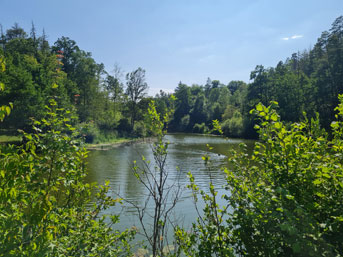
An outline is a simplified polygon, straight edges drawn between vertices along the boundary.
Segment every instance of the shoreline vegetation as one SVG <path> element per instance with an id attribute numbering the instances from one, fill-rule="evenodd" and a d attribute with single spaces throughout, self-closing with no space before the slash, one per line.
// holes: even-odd
<path id="1" fill-rule="evenodd" d="M 327 131 L 320 128 L 318 119 L 289 125 L 282 122 L 277 112 L 278 104 L 273 102 L 267 107 L 259 103 L 251 113 L 259 118 L 260 124 L 255 126 L 262 142 L 257 142 L 251 156 L 247 152 L 246 144 L 241 145 L 243 151 L 233 152 L 229 159 L 233 166 L 222 169 L 226 175 L 224 192 L 219 193 L 210 181 L 208 193 L 196 186 L 192 172 L 188 173 L 189 183 L 187 187 L 192 193 L 193 200 L 196 206 L 201 197 L 205 205 L 203 212 L 193 224 L 191 231 L 176 225 L 174 232 L 173 242 L 176 248 L 174 252 L 163 253 L 165 248 L 162 242 L 152 256 L 213 256 L 257 256 L 341 256 L 343 252 L 342 244 L 343 232 L 343 206 L 341 202 L 343 195 L 343 168 L 342 164 L 343 148 L 343 94 L 339 98 L 337 120 L 331 124 L 333 137 L 329 140 Z M 1 161 L 0 200 L 1 207 L 0 226 L 4 233 L 0 233 L 0 256 L 44 256 L 51 252 L 51 256 L 132 256 L 136 246 L 132 241 L 137 232 L 136 228 L 128 228 L 123 231 L 116 230 L 114 224 L 119 222 L 119 214 L 111 213 L 104 215 L 103 211 L 117 204 L 122 200 L 109 196 L 109 182 L 101 186 L 85 183 L 84 179 L 87 174 L 84 164 L 88 154 L 83 147 L 76 147 L 80 139 L 74 129 L 66 120 L 70 121 L 66 113 L 59 114 L 62 110 L 53 106 L 57 105 L 53 100 L 47 118 L 35 122 L 34 133 L 24 133 L 23 145 L 0 148 Z M 168 143 L 164 144 L 160 137 L 154 145 L 153 151 L 156 163 L 160 155 L 167 156 Z M 212 159 L 205 154 L 202 158 L 210 172 Z M 93 207 L 88 209 L 93 190 L 97 190 Z M 135 166 L 135 175 L 138 179 L 146 173 Z M 226 203 L 218 205 L 217 197 L 225 199 Z M 152 196 L 158 195 L 154 184 L 152 184 Z M 159 236 L 155 239 L 162 241 L 165 236 Z M 157 222 L 158 227 L 166 222 Z"/>
<path id="2" fill-rule="evenodd" d="M 119 146 L 129 145 L 137 143 L 153 142 L 155 140 L 151 137 L 143 137 L 141 138 L 121 138 L 111 139 L 109 140 L 96 143 L 84 143 L 84 145 L 87 150 L 106 150 L 115 147 L 121 147 Z M 22 136 L 4 135 L 0 135 L 0 144 L 6 145 L 13 144 L 18 145 L 22 143 Z"/>
<path id="3" fill-rule="evenodd" d="M 44 116 L 46 102 L 53 97 L 61 108 L 68 110 L 76 119 L 73 125 L 80 134 L 85 136 L 86 143 L 96 143 L 117 138 L 151 137 L 147 128 L 147 112 L 149 104 L 154 101 L 158 112 L 163 116 L 171 109 L 175 110 L 168 124 L 168 132 L 199 133 L 213 133 L 213 121 L 220 125 L 225 136 L 232 138 L 256 139 L 258 135 L 254 129 L 255 120 L 248 112 L 260 102 L 266 106 L 272 101 L 278 101 L 280 115 L 283 121 L 289 124 L 303 120 L 303 113 L 306 112 L 308 118 L 316 118 L 316 113 L 320 114 L 320 125 L 328 131 L 335 116 L 334 108 L 338 105 L 338 95 L 343 93 L 342 52 L 343 16 L 339 16 L 333 23 L 329 30 L 322 33 L 312 48 L 301 52 L 293 53 L 287 60 L 279 61 L 275 67 L 256 66 L 250 74 L 250 82 L 235 80 L 224 83 L 218 80 L 209 78 L 202 84 L 194 84 L 188 85 L 180 81 L 172 94 L 162 90 L 154 96 L 149 96 L 145 70 L 140 67 L 126 75 L 118 65 L 114 65 L 114 72 L 107 72 L 104 65 L 96 62 L 91 53 L 81 49 L 74 40 L 63 36 L 51 45 L 46 39 L 46 35 L 38 36 L 33 23 L 31 32 L 27 33 L 17 24 L 0 35 L 0 56 L 3 62 L 0 80 L 7 88 L 0 94 L 0 104 L 12 103 L 6 109 L 12 108 L 12 114 L 2 122 L 1 130 L 28 130 L 33 117 L 39 121 Z"/>
<path id="4" fill-rule="evenodd" d="M 116 147 L 135 144 L 139 143 L 152 142 L 155 140 L 151 137 L 148 138 L 120 138 L 113 140 L 107 141 L 109 142 L 104 142 L 92 144 L 87 143 L 85 144 L 85 148 L 88 150 L 107 150 Z"/>
<path id="5" fill-rule="evenodd" d="M 0 135 L 0 144 L 17 144 L 21 142 L 21 138 L 20 136 L 6 135 Z"/>
<path id="6" fill-rule="evenodd" d="M 140 67 L 124 76 L 118 65 L 110 75 L 102 64 L 96 63 L 91 53 L 81 50 L 75 42 L 67 37 L 59 38 L 51 47 L 45 33 L 39 37 L 33 24 L 29 35 L 17 24 L 0 34 L 0 117 L 1 131 L 10 130 L 21 131 L 23 140 L 17 145 L 0 144 L 0 256 L 131 256 L 136 229 L 116 230 L 120 214 L 106 211 L 126 199 L 110 197 L 109 181 L 103 185 L 89 184 L 85 181 L 87 152 L 80 141 L 84 138 L 88 149 L 102 149 L 152 140 L 157 134 L 157 140 L 151 145 L 155 165 L 133 166 L 135 176 L 149 192 L 143 208 L 137 207 L 142 226 L 144 213 L 153 218 L 153 236 L 147 231 L 144 246 L 152 245 L 153 257 L 166 257 L 162 247 L 166 241 L 163 233 L 171 209 L 166 209 L 168 195 L 175 195 L 172 206 L 177 203 L 179 187 L 175 193 L 169 190 L 174 187 L 165 183 L 168 143 L 162 140 L 167 126 L 170 132 L 205 133 L 222 134 L 227 137 L 260 138 L 250 156 L 244 143 L 240 145 L 242 151 L 232 151 L 229 158 L 230 166 L 222 169 L 225 174 L 224 192 L 221 196 L 210 181 L 207 190 L 200 189 L 190 171 L 186 179 L 196 207 L 200 198 L 205 205 L 190 230 L 175 226 L 173 242 L 177 247 L 173 256 L 320 256 L 343 256 L 343 32 L 343 16 L 339 16 L 328 31 L 323 32 L 311 49 L 299 52 L 269 68 L 259 65 L 250 74 L 250 83 L 232 81 L 227 84 L 208 78 L 205 85 L 179 83 L 173 94 L 161 91 L 154 98 L 147 95 L 148 86 L 145 80 L 145 70 Z M 212 168 L 210 156 L 205 154 L 202 159 L 209 172 Z M 154 202 L 154 215 L 146 214 L 149 198 Z M 219 207 L 217 197 L 224 199 L 225 203 Z M 18 140 L 8 135 L 2 140 Z M 94 201 L 92 192 L 96 192 Z"/>
<path id="7" fill-rule="evenodd" d="M 84 143 L 85 148 L 88 150 L 105 150 L 110 149 L 114 147 L 118 147 L 126 145 L 129 145 L 137 143 L 149 143 L 154 142 L 154 137 L 150 137 L 128 138 L 124 137 L 122 138 L 118 138 L 106 140 L 95 143 Z M 22 136 L 16 135 L 17 136 L 2 134 L 4 135 L 0 135 L 0 144 L 14 144 L 19 145 L 22 141 Z M 205 133 L 196 133 L 176 132 L 171 132 L 166 134 L 177 134 L 181 133 L 182 134 L 211 136 L 218 137 L 226 137 L 222 135 L 211 134 Z M 249 138 L 242 138 L 240 139 L 245 139 L 249 140 Z"/>

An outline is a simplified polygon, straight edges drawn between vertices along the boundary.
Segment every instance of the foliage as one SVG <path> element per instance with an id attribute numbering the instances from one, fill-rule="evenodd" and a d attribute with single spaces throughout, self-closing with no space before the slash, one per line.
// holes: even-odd
<path id="1" fill-rule="evenodd" d="M 243 119 L 241 114 L 237 109 L 233 114 L 231 118 L 224 121 L 221 126 L 225 135 L 229 135 L 233 137 L 238 137 L 242 135 L 244 130 L 243 121 Z"/>
<path id="2" fill-rule="evenodd" d="M 188 131 L 190 120 L 190 115 L 186 114 L 188 115 L 183 116 L 181 119 L 179 128 L 183 131 Z"/>
<path id="3" fill-rule="evenodd" d="M 129 101 L 129 105 L 131 120 L 131 126 L 132 130 L 134 128 L 134 124 L 137 118 L 137 106 L 139 102 L 145 95 L 148 88 L 148 86 L 146 82 L 145 81 L 145 70 L 141 68 L 138 68 L 138 69 L 126 75 L 127 82 L 127 86 L 126 93 L 128 97 Z"/>
<path id="4" fill-rule="evenodd" d="M 205 85 L 196 85 L 188 86 L 180 82 L 175 90 L 176 102 L 176 109 L 170 128 L 175 131 L 191 132 L 195 124 L 205 123 L 209 128 L 213 119 L 221 122 L 226 136 L 252 137 L 257 135 L 253 130 L 254 123 L 250 118 L 249 111 L 260 102 L 266 105 L 271 101 L 277 101 L 279 105 L 279 113 L 285 122 L 296 122 L 301 120 L 304 110 L 310 118 L 314 118 L 317 111 L 320 115 L 321 125 L 326 129 L 330 129 L 330 124 L 334 119 L 334 107 L 338 105 L 337 96 L 343 93 L 342 83 L 343 79 L 343 53 L 343 25 L 341 16 L 335 20 L 329 32 L 324 32 L 312 49 L 297 53 L 293 53 L 291 57 L 279 62 L 276 67 L 265 67 L 261 65 L 257 65 L 250 75 L 251 81 L 248 85 L 241 81 L 232 81 L 225 85 L 217 80 L 208 79 Z M 238 110 L 242 117 L 236 117 L 232 120 L 233 114 Z M 189 123 L 185 126 L 185 118 L 189 116 Z"/>
<path id="5" fill-rule="evenodd" d="M 1 148 L 0 177 L 0 256 L 117 256 L 130 254 L 130 247 L 129 243 L 135 232 L 128 230 L 121 232 L 115 230 L 113 225 L 119 221 L 119 217 L 115 215 L 107 216 L 102 215 L 102 211 L 116 204 L 119 200 L 107 196 L 108 188 L 107 184 L 99 187 L 83 182 L 86 175 L 85 164 L 87 153 L 76 139 L 75 129 L 71 126 L 72 118 L 69 112 L 57 107 L 55 101 L 51 100 L 45 118 L 40 121 L 34 121 L 33 134 L 23 133 L 25 144 L 15 147 Z M 93 191 L 97 192 L 94 199 L 91 198 Z"/>
<path id="6" fill-rule="evenodd" d="M 193 231 L 189 232 L 179 229 L 176 234 L 181 247 L 188 256 L 226 256 L 234 254 L 241 256 L 339 256 L 343 255 L 342 241 L 343 232 L 343 205 L 341 200 L 343 196 L 343 121 L 343 96 L 340 96 L 340 103 L 336 110 L 338 114 L 335 118 L 340 119 L 332 123 L 332 139 L 328 139 L 327 133 L 320 127 L 318 118 L 292 124 L 287 128 L 275 110 L 277 103 L 273 102 L 268 108 L 259 103 L 252 112 L 260 118 L 260 125 L 255 125 L 262 141 L 256 143 L 255 148 L 251 156 L 247 154 L 246 146 L 242 145 L 242 152 L 234 152 L 230 158 L 231 167 L 225 169 L 226 177 L 226 193 L 221 196 L 227 203 L 220 207 L 216 201 L 217 193 L 210 184 L 210 194 L 199 191 L 206 204 L 203 214 L 193 226 Z M 194 193 L 198 193 L 199 189 L 194 183 L 194 179 L 190 173 L 190 187 Z M 208 156 L 205 161 L 209 161 Z"/>
<path id="7" fill-rule="evenodd" d="M 33 24 L 31 33 L 27 33 L 16 24 L 1 36 L 0 54 L 4 56 L 7 68 L 5 72 L 0 73 L 0 80 L 7 85 L 0 98 L 0 105 L 5 106 L 11 101 L 16 107 L 2 125 L 8 129 L 28 128 L 30 117 L 41 119 L 44 108 L 51 93 L 51 84 L 59 84 L 58 91 L 54 93 L 60 106 L 76 112 L 80 122 L 93 122 L 102 131 L 117 131 L 119 135 L 135 136 L 144 134 L 143 117 L 147 111 L 149 99 L 146 95 L 148 86 L 145 80 L 145 69 L 139 68 L 126 74 L 126 83 L 121 80 L 123 73 L 117 64 L 112 75 L 106 72 L 104 65 L 95 61 L 91 53 L 81 49 L 74 40 L 67 37 L 60 37 L 51 47 L 47 41 L 45 33 L 39 37 Z M 199 131 L 197 124 L 203 124 L 211 129 L 212 120 L 219 120 L 226 136 L 243 137 L 258 137 L 253 129 L 254 123 L 249 114 L 249 110 L 255 107 L 260 102 L 266 105 L 271 101 L 277 101 L 279 105 L 278 112 L 285 122 L 296 122 L 302 119 L 302 112 L 306 112 L 309 118 L 314 118 L 317 111 L 320 115 L 321 125 L 326 129 L 330 129 L 330 124 L 334 119 L 334 107 L 338 105 L 337 96 L 343 93 L 342 83 L 343 79 L 343 46 L 343 25 L 341 16 L 336 19 L 329 30 L 322 33 L 312 49 L 301 52 L 294 53 L 284 61 L 280 61 L 274 68 L 257 65 L 250 75 L 251 83 L 247 84 L 242 81 L 231 81 L 226 85 L 218 80 L 208 79 L 204 85 L 195 84 L 190 86 L 180 82 L 175 90 L 175 113 L 170 119 L 170 131 L 185 132 Z M 154 98 L 158 111 L 162 113 L 170 106 L 170 95 L 162 92 Z M 135 127 L 135 121 L 140 123 Z M 238 114 L 234 119 L 233 113 Z"/>
<path id="8" fill-rule="evenodd" d="M 6 116 L 10 115 L 11 111 L 12 107 L 13 109 L 13 104 L 11 103 L 9 103 L 9 106 L 5 105 L 0 106 L 0 122 L 2 122 Z M 0 73 L 1 73 L 5 71 L 5 65 L 3 56 L 0 55 Z M 0 92 L 4 90 L 5 90 L 5 85 L 0 80 Z"/>
<path id="9" fill-rule="evenodd" d="M 204 124 L 206 123 L 202 123 L 200 124 L 196 123 L 193 127 L 193 133 L 201 133 L 203 134 L 208 132 L 208 127 Z"/>
<path id="10" fill-rule="evenodd" d="M 117 131 L 121 134 L 130 134 L 133 130 L 133 121 L 130 128 L 122 125 L 128 117 L 134 121 L 139 120 L 142 112 L 146 112 L 148 106 L 138 104 L 145 96 L 147 85 L 144 80 L 144 70 L 140 68 L 127 75 L 127 89 L 124 93 L 124 84 L 121 80 L 121 69 L 115 65 L 114 76 L 108 74 L 105 70 L 103 64 L 96 63 L 91 54 L 79 48 L 75 41 L 67 37 L 60 37 L 51 47 L 46 40 L 45 34 L 38 36 L 33 24 L 30 36 L 17 24 L 7 31 L 5 35 L 1 35 L 1 42 L 0 54 L 6 62 L 7 70 L 0 73 L 0 80 L 8 86 L 0 96 L 0 104 L 5 112 L 9 112 L 8 102 L 12 102 L 16 107 L 13 111 L 13 115 L 9 116 L 2 124 L 3 128 L 14 129 L 30 129 L 30 118 L 41 119 L 44 114 L 44 107 L 52 94 L 51 89 L 51 84 L 59 84 L 58 88 L 53 92 L 60 107 L 70 110 L 78 114 L 78 122 L 87 123 L 93 121 L 96 127 L 105 132 L 112 132 Z"/>
<path id="11" fill-rule="evenodd" d="M 80 134 L 81 137 L 83 137 L 86 143 L 91 143 L 95 142 L 99 139 L 100 135 L 100 133 L 99 129 L 94 122 L 90 122 L 86 123 L 85 122 L 77 125 L 77 129 Z"/>
<path id="12" fill-rule="evenodd" d="M 144 121 L 138 121 L 140 122 L 136 122 L 134 125 L 133 131 L 133 135 L 137 137 L 143 137 L 147 136 L 146 123 L 145 125 Z"/>
<path id="13" fill-rule="evenodd" d="M 143 205 L 140 206 L 133 202 L 127 201 L 136 208 L 138 217 L 143 231 L 142 232 L 146 239 L 148 244 L 151 248 L 153 257 L 159 256 L 162 257 L 170 254 L 166 249 L 170 249 L 169 240 L 167 232 L 167 227 L 172 225 L 171 217 L 172 211 L 179 199 L 181 187 L 173 182 L 172 184 L 168 181 L 169 173 L 166 166 L 167 152 L 169 143 L 165 142 L 164 138 L 166 131 L 166 126 L 173 110 L 171 109 L 162 116 L 157 112 L 154 102 L 150 102 L 147 117 L 149 121 L 147 122 L 150 133 L 156 137 L 156 142 L 153 143 L 152 150 L 154 161 L 153 165 L 143 157 L 142 158 L 144 164 L 142 168 L 135 164 L 133 170 L 135 175 L 138 180 L 144 187 L 147 191 L 147 197 Z M 150 212 L 147 208 L 150 202 L 153 210 Z M 148 225 L 151 219 L 153 224 Z"/>
<path id="14" fill-rule="evenodd" d="M 0 78 L 7 86 L 0 98 L 0 104 L 3 105 L 12 101 L 14 105 L 13 114 L 6 119 L 2 125 L 4 127 L 25 128 L 29 127 L 30 117 L 35 117 L 40 120 L 44 112 L 44 105 L 47 104 L 47 100 L 51 94 L 52 89 L 51 84 L 57 84 L 61 85 L 53 92 L 57 97 L 56 99 L 61 107 L 70 107 L 70 102 L 68 98 L 68 86 L 66 82 L 66 74 L 58 69 L 60 66 L 55 55 L 39 50 L 39 44 L 35 42 L 33 38 L 23 37 L 20 29 L 17 25 L 16 28 L 6 32 L 12 35 L 8 36 L 3 47 L 3 55 L 6 62 L 6 70 L 0 74 Z M 19 33 L 17 36 L 13 33 Z"/>
<path id="15" fill-rule="evenodd" d="M 235 256 L 230 241 L 230 234 L 228 234 L 228 227 L 225 226 L 224 218 L 226 214 L 228 206 L 224 206 L 223 208 L 219 207 L 217 203 L 217 194 L 212 183 L 209 184 L 210 193 L 206 193 L 205 191 L 199 189 L 199 187 L 195 184 L 193 175 L 189 172 L 188 174 L 190 181 L 190 185 L 188 186 L 192 191 L 196 209 L 198 213 L 198 217 L 196 223 L 193 223 L 191 231 L 185 231 L 183 228 L 177 227 L 175 231 L 175 237 L 180 248 L 179 251 L 182 252 L 187 256 L 201 257 L 202 256 Z M 206 204 L 203 210 L 203 216 L 199 211 L 197 206 L 199 193 Z M 210 165 L 208 156 L 203 157 L 206 165 Z"/>

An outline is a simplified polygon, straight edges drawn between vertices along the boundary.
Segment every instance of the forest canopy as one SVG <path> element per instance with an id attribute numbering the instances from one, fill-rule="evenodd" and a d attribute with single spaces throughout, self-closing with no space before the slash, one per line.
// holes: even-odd
<path id="1" fill-rule="evenodd" d="M 56 100 L 61 107 L 67 108 L 78 116 L 77 127 L 86 137 L 87 141 L 106 140 L 106 136 L 147 136 L 144 114 L 146 113 L 150 101 L 154 98 L 159 113 L 165 113 L 171 106 L 171 94 L 162 91 L 154 97 L 147 96 L 148 85 L 145 80 L 145 70 L 140 67 L 124 75 L 120 66 L 115 65 L 112 73 L 106 71 L 104 65 L 96 62 L 91 53 L 81 49 L 74 40 L 63 36 L 50 46 L 45 33 L 38 35 L 33 24 L 29 33 L 16 24 L 1 35 L 0 46 L 0 55 L 5 57 L 6 69 L 0 78 L 7 86 L 0 96 L 0 104 L 13 103 L 13 113 L 2 125 L 7 131 L 30 127 L 30 117 L 41 118 L 43 108 L 52 92 L 51 85 L 58 84 Z M 231 81 L 227 84 L 208 78 L 204 85 L 194 84 L 190 86 L 180 82 L 173 93 L 176 98 L 174 115 L 169 124 L 169 131 L 201 133 L 211 132 L 213 119 L 219 121 L 226 136 L 251 138 L 257 136 L 253 129 L 254 121 L 248 112 L 259 102 L 267 105 L 271 100 L 279 102 L 279 112 L 284 122 L 293 122 L 302 120 L 304 111 L 310 117 L 315 117 L 315 113 L 319 113 L 321 125 L 327 130 L 334 117 L 334 108 L 338 103 L 338 95 L 343 92 L 343 16 L 339 16 L 333 23 L 329 31 L 324 31 L 311 49 L 295 53 L 284 61 L 280 61 L 274 68 L 257 65 L 250 75 L 250 83 L 239 81 Z"/>

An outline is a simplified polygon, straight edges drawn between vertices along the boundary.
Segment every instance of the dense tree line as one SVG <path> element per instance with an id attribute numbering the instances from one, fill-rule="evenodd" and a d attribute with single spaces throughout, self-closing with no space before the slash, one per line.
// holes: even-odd
<path id="1" fill-rule="evenodd" d="M 244 100 L 246 97 L 248 85 L 242 81 L 232 81 L 227 85 L 222 84 L 217 80 L 208 79 L 206 85 L 193 85 L 190 87 L 180 82 L 175 91 L 176 100 L 174 117 L 170 124 L 170 130 L 175 131 L 180 131 L 200 133 L 210 132 L 213 119 L 222 122 L 222 126 L 225 132 L 225 134 L 233 136 L 243 136 L 243 118 L 242 114 L 245 108 L 245 104 Z"/>
<path id="2" fill-rule="evenodd" d="M 175 95 L 177 99 L 174 119 L 171 123 L 170 129 L 176 131 L 198 132 L 202 133 L 211 130 L 212 120 L 216 119 L 221 122 L 224 133 L 229 136 L 239 136 L 248 137 L 257 136 L 253 129 L 253 121 L 248 112 L 260 102 L 266 105 L 271 101 L 277 101 L 279 105 L 279 112 L 284 122 L 293 122 L 301 120 L 305 111 L 309 117 L 314 117 L 315 113 L 319 113 L 322 126 L 328 129 L 335 113 L 334 108 L 338 103 L 338 94 L 343 93 L 343 15 L 334 21 L 330 30 L 324 31 L 312 49 L 301 52 L 295 53 L 284 62 L 280 61 L 276 67 L 266 68 L 259 64 L 250 74 L 251 83 L 247 84 L 242 81 L 232 81 L 226 85 L 221 83 L 217 80 L 208 79 L 205 85 L 196 85 L 188 86 L 180 82 L 175 91 Z"/>
<path id="3" fill-rule="evenodd" d="M 145 70 L 140 68 L 125 75 L 117 65 L 112 73 L 107 72 L 103 64 L 96 63 L 91 54 L 79 48 L 75 41 L 63 36 L 50 46 L 44 33 L 39 37 L 33 24 L 29 35 L 16 24 L 1 35 L 0 54 L 4 56 L 7 68 L 0 79 L 9 85 L 0 97 L 0 103 L 14 102 L 13 113 L 2 126 L 6 128 L 18 128 L 29 127 L 31 117 L 40 118 L 47 100 L 51 95 L 51 85 L 55 84 L 59 85 L 56 99 L 60 106 L 72 110 L 78 118 L 78 128 L 89 142 L 101 137 L 105 139 L 114 136 L 143 136 L 147 135 L 144 117 L 152 97 L 146 95 L 148 86 L 145 80 Z M 262 65 L 257 65 L 250 75 L 251 82 L 235 81 L 224 84 L 217 80 L 208 79 L 204 85 L 195 85 L 189 86 L 181 82 L 177 86 L 173 95 L 176 96 L 174 117 L 170 121 L 169 130 L 179 132 L 207 133 L 212 131 L 212 120 L 219 120 L 225 136 L 240 137 L 258 137 L 253 128 L 254 122 L 249 112 L 259 102 L 267 105 L 271 100 L 279 102 L 279 112 L 284 122 L 293 122 L 301 120 L 305 111 L 310 118 L 319 113 L 322 126 L 327 129 L 334 117 L 334 106 L 338 105 L 337 95 L 343 92 L 343 16 L 336 18 L 329 31 L 324 31 L 312 49 L 296 53 L 274 67 L 266 68 Z M 158 111 L 163 114 L 171 105 L 171 95 L 162 91 L 154 97 Z"/>
<path id="4" fill-rule="evenodd" d="M 148 105 L 147 99 L 143 99 L 147 91 L 147 85 L 145 81 L 145 70 L 140 68 L 126 75 L 126 90 L 124 90 L 124 80 L 120 68 L 116 65 L 112 75 L 106 71 L 103 64 L 97 63 L 92 57 L 91 53 L 81 50 L 74 40 L 64 37 L 59 38 L 51 47 L 44 33 L 39 37 L 33 24 L 30 34 L 27 33 L 16 23 L 13 27 L 1 33 L 0 50 L 0 55 L 4 57 L 6 69 L 0 76 L 1 81 L 8 85 L 0 97 L 0 104 L 12 102 L 14 106 L 13 113 L 1 126 L 7 129 L 30 128 L 30 118 L 40 119 L 44 111 L 44 107 L 53 94 L 60 107 L 71 110 L 78 118 L 77 127 L 86 137 L 86 141 L 93 141 L 95 137 L 106 136 L 139 136 L 143 135 L 143 117 Z M 57 90 L 52 93 L 52 85 L 58 85 Z"/>

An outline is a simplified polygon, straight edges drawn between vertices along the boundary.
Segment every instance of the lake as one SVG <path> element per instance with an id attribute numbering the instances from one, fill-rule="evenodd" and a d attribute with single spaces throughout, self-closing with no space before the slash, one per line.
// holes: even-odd
<path id="1" fill-rule="evenodd" d="M 248 149 L 252 149 L 255 141 L 251 140 L 235 139 L 226 139 L 219 136 L 191 134 L 169 134 L 165 136 L 165 140 L 169 141 L 168 153 L 166 165 L 169 173 L 168 183 L 172 183 L 178 181 L 182 194 L 180 200 L 176 206 L 173 216 L 179 221 L 179 225 L 189 228 L 190 224 L 195 221 L 197 216 L 190 190 L 186 188 L 189 181 L 187 174 L 190 170 L 195 178 L 195 183 L 203 190 L 208 191 L 208 187 L 211 179 L 216 189 L 220 191 L 219 195 L 224 192 L 221 186 L 225 185 L 225 175 L 222 169 L 228 165 L 227 156 L 231 149 L 239 149 L 239 143 L 247 143 Z M 153 160 L 152 152 L 150 143 L 136 143 L 132 144 L 109 148 L 105 150 L 91 150 L 89 154 L 88 163 L 88 171 L 89 169 L 88 181 L 102 184 L 107 180 L 110 182 L 111 194 L 116 197 L 119 195 L 124 198 L 137 204 L 143 204 L 146 198 L 147 192 L 144 187 L 137 179 L 132 171 L 133 163 L 136 159 L 138 165 L 141 166 L 141 156 L 143 156 L 148 160 Z M 108 212 L 121 212 L 119 229 L 129 228 L 133 226 L 140 227 L 133 207 L 126 204 L 105 211 Z M 205 154 L 210 156 L 212 165 L 211 169 L 206 168 L 202 159 Z M 213 149 L 209 151 L 206 145 L 209 144 Z M 200 210 L 203 205 L 200 201 Z"/>

